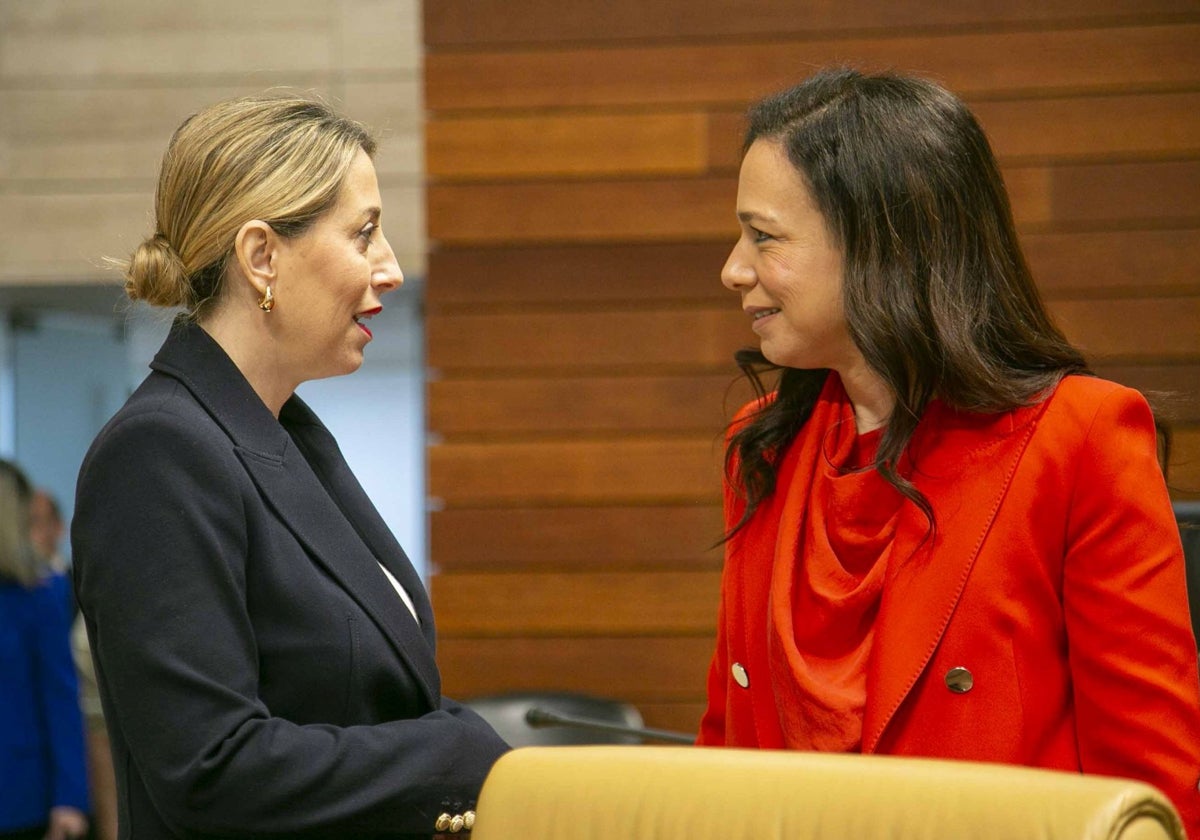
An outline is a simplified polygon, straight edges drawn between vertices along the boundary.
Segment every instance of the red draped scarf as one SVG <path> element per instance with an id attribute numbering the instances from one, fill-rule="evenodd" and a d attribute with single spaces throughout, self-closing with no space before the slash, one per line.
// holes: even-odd
<path id="1" fill-rule="evenodd" d="M 861 747 L 867 667 L 884 580 L 903 497 L 872 468 L 864 467 L 872 463 L 882 430 L 857 435 L 852 406 L 837 375 L 831 374 L 806 426 L 813 432 L 800 435 L 793 445 L 800 446 L 793 481 L 808 483 L 807 494 L 801 486 L 777 491 L 807 496 L 807 504 L 791 506 L 780 523 L 771 583 L 768 638 L 772 681 L 786 748 L 822 751 L 858 751 Z"/>

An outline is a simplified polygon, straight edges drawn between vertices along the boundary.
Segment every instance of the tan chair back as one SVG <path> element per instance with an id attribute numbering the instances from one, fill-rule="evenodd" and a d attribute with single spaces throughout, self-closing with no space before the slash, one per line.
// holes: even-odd
<path id="1" fill-rule="evenodd" d="M 684 747 L 618 746 L 565 746 L 520 748 L 502 757 L 486 780 L 478 804 L 473 840 L 800 840 L 814 839 L 963 840 L 1186 840 L 1180 820 L 1164 795 L 1149 785 L 1133 781 L 1003 765 L 892 757 Z"/>

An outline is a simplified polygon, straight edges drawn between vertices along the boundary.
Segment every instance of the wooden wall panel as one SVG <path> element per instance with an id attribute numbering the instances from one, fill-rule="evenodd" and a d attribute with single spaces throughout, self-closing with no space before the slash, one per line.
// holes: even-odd
<path id="1" fill-rule="evenodd" d="M 725 372 L 708 375 L 684 375 L 487 379 L 456 379 L 430 381 L 428 389 L 428 413 L 430 426 L 445 438 L 476 433 L 483 427 L 488 435 L 592 432 L 629 433 L 680 430 L 710 432 L 726 418 L 724 402 L 744 403 L 753 396 L 748 387 Z M 547 417 L 546 406 L 554 406 L 554 413 Z"/>
<path id="2" fill-rule="evenodd" d="M 510 305 L 524 311 L 531 306 L 560 307 L 591 304 L 664 301 L 687 302 L 708 298 L 729 303 L 737 298 L 720 284 L 719 272 L 736 235 L 733 229 L 724 240 L 695 242 L 540 245 L 520 246 L 507 241 L 496 247 L 459 247 L 434 251 L 429 258 L 431 275 L 438 277 L 437 288 L 428 301 L 432 311 L 474 310 L 486 304 L 490 311 Z"/>
<path id="3" fill-rule="evenodd" d="M 934 76 L 963 96 L 978 97 L 1030 92 L 1061 93 L 1131 91 L 1192 85 L 1200 72 L 1200 55 L 1194 47 L 1200 37 L 1200 23 L 1040 30 L 1013 30 L 927 35 L 897 34 L 869 38 L 762 41 L 746 44 L 726 40 L 682 46 L 596 47 L 518 51 L 429 53 L 426 62 L 426 104 L 434 110 L 595 107 L 620 105 L 665 106 L 693 103 L 743 105 L 771 91 L 794 83 L 816 66 L 847 63 L 878 68 L 903 68 Z"/>
<path id="4" fill-rule="evenodd" d="M 683 572 L 669 571 L 524 573 L 508 571 L 497 573 L 466 573 L 436 578 L 432 592 L 439 630 L 444 634 L 490 636 L 504 636 L 516 633 L 533 636 L 652 635 L 709 634 L 720 587 L 720 571 Z"/>
<path id="5" fill-rule="evenodd" d="M 985 130 L 998 157 L 1005 162 L 1088 159 L 1108 160 L 1129 157 L 1144 159 L 1149 157 L 1194 156 L 1200 152 L 1200 93 L 1191 90 L 1173 93 L 1151 94 L 1145 93 L 1081 97 L 978 102 L 973 104 L 973 111 Z"/>
<path id="6" fill-rule="evenodd" d="M 434 251 L 429 258 L 431 274 L 438 279 L 428 304 L 434 313 L 476 311 L 485 304 L 489 312 L 585 306 L 667 302 L 694 303 L 709 300 L 724 306 L 736 306 L 736 295 L 720 284 L 719 273 L 736 236 L 732 232 L 726 239 L 695 242 L 532 245 L 501 244 L 493 247 L 463 247 Z M 1175 229 L 1127 229 L 1027 234 L 1023 239 L 1026 255 L 1043 294 L 1049 297 L 1108 295 L 1183 294 L 1200 292 L 1200 228 Z"/>
<path id="7" fill-rule="evenodd" d="M 1200 192 L 1200 158 L 1194 159 L 1150 164 L 1142 163 L 1097 164 L 1056 168 L 1052 183 L 1051 218 L 1068 220 L 1076 225 L 1117 224 L 1142 221 L 1161 226 L 1195 226 L 1200 220 L 1200 205 L 1195 201 Z"/>
<path id="8" fill-rule="evenodd" d="M 1200 427 L 1200 365 L 1190 361 L 1180 364 L 1158 365 L 1130 364 L 1126 365 L 1098 362 L 1093 366 L 1097 375 L 1126 384 L 1141 391 L 1148 396 L 1158 417 L 1181 431 L 1191 426 Z"/>
<path id="9" fill-rule="evenodd" d="M 720 440 L 710 437 L 676 439 L 658 436 L 646 439 L 627 437 L 612 442 L 604 440 L 472 443 L 432 446 L 429 453 L 430 493 L 447 507 L 474 507 L 501 504 L 520 505 L 556 502 L 566 504 L 610 503 L 717 502 L 720 495 Z"/>
<path id="10" fill-rule="evenodd" d="M 540 369 L 549 372 L 621 366 L 632 369 L 653 358 L 655 364 L 712 370 L 728 364 L 735 349 L 754 341 L 748 321 L 739 309 L 727 306 L 716 309 L 704 308 L 688 309 L 642 308 L 632 312 L 584 312 L 429 315 L 428 326 L 431 344 L 429 362 L 440 370 L 504 371 Z M 1200 330 L 1195 329 L 1200 317 L 1200 296 L 1162 298 L 1053 300 L 1049 306 L 1073 340 L 1107 361 L 1137 359 L 1152 364 L 1200 355 Z M 623 343 L 612 342 L 612 335 L 624 335 Z"/>
<path id="11" fill-rule="evenodd" d="M 704 710 L 704 704 L 699 702 L 687 702 L 665 703 L 650 701 L 638 703 L 638 707 L 642 714 L 646 726 L 659 729 L 691 733 L 696 731 Z"/>
<path id="12" fill-rule="evenodd" d="M 575 689 L 635 701 L 651 725 L 694 731 L 701 715 L 721 555 L 719 489 L 721 427 L 750 391 L 733 381 L 732 350 L 755 339 L 718 275 L 737 233 L 733 215 L 744 109 L 751 101 L 831 61 L 916 72 L 945 82 L 974 108 L 998 152 L 1032 271 L 1063 328 L 1091 353 L 1101 374 L 1146 390 L 1175 431 L 1170 477 L 1176 497 L 1200 496 L 1200 107 L 1200 10 L 1189 0 L 983 0 L 961 4 L 868 0 L 829 4 L 752 0 L 736 15 L 716 0 L 575 4 L 567 14 L 543 0 L 442 0 L 425 5 L 429 258 L 428 330 L 432 550 L 448 689 L 466 694 L 512 689 Z"/>
<path id="13" fill-rule="evenodd" d="M 1023 244 L 1030 267 L 1045 298 L 1076 297 L 1170 295 L 1200 293 L 1200 228 L 1159 230 L 1130 229 L 1093 232 L 1030 234 L 1023 237 Z"/>
<path id="14" fill-rule="evenodd" d="M 428 192 L 429 237 L 444 245 L 586 241 L 642 241 L 720 238 L 731 242 L 737 233 L 732 211 L 736 196 L 736 177 L 602 181 L 525 181 L 430 185 Z M 1018 227 L 1024 231 L 1065 230 L 1100 223 L 1137 223 L 1154 226 L 1192 226 L 1200 216 L 1200 207 L 1192 200 L 1200 184 L 1200 159 L 1144 162 L 1005 167 L 1004 173 Z"/>
<path id="15" fill-rule="evenodd" d="M 1200 423 L 1176 429 L 1172 439 L 1171 454 L 1168 469 L 1168 484 L 1175 497 L 1182 499 L 1200 500 Z"/>
<path id="16" fill-rule="evenodd" d="M 965 27 L 995 29 L 1008 25 L 1088 26 L 1195 18 L 1195 5 L 1188 0 L 977 0 L 967 3 L 930 3 L 925 0 L 849 0 L 817 6 L 765 0 L 741 0 L 734 10 L 726 0 L 609 0 L 604 4 L 579 3 L 564 13 L 562 3 L 551 0 L 526 0 L 520 4 L 521 14 L 514 14 L 511 0 L 439 0 L 424 5 L 426 42 L 432 47 L 484 48 L 492 44 L 568 42 L 682 40 L 710 39 L 719 37 L 875 30 L 957 28 Z"/>
<path id="17" fill-rule="evenodd" d="M 1156 364 L 1200 358 L 1200 297 L 1176 298 L 1054 301 L 1050 309 L 1068 337 L 1093 359 L 1109 363 L 1137 361 L 1147 364 Z"/>
<path id="18" fill-rule="evenodd" d="M 634 311 L 542 312 L 489 314 L 477 313 L 428 316 L 429 364 L 440 370 L 535 368 L 550 370 L 599 368 L 615 366 L 668 365 L 711 368 L 725 366 L 737 348 L 754 339 L 749 320 L 736 303 L 718 308 L 690 308 L 640 307 Z M 613 336 L 623 336 L 622 342 L 614 342 Z"/>
<path id="19" fill-rule="evenodd" d="M 719 568 L 721 552 L 717 546 L 723 527 L 720 505 L 716 504 L 567 506 L 559 504 L 547 507 L 455 508 L 440 510 L 432 518 L 431 541 L 437 544 L 438 571 L 448 573 L 505 570 L 511 571 L 550 570 L 596 571 L 706 569 Z"/>
<path id="20" fill-rule="evenodd" d="M 560 116 L 538 112 L 491 118 L 470 117 L 450 118 L 429 124 L 426 134 L 427 173 L 434 180 L 506 179 L 675 173 L 681 175 L 700 174 L 709 170 L 736 170 L 739 162 L 744 109 L 707 113 L 699 110 L 650 114 L 613 111 L 602 114 L 576 113 Z M 1042 98 L 979 102 L 973 108 L 1001 161 L 1024 163 L 1048 160 L 1141 158 L 1192 155 L 1200 151 L 1200 93 L 1185 91 L 1174 93 Z"/>
<path id="21" fill-rule="evenodd" d="M 431 184 L 427 194 L 429 237 L 443 245 L 538 242 L 637 241 L 713 238 L 731 239 L 738 230 L 731 207 L 736 195 L 736 179 L 727 176 L 714 178 L 590 181 L 526 181 L 499 183 Z"/>
<path id="22" fill-rule="evenodd" d="M 458 697 L 479 693 L 527 690 L 562 690 L 565 683 L 576 691 L 640 701 L 696 702 L 698 684 L 702 688 L 716 636 L 583 637 L 542 637 L 514 635 L 504 638 L 444 635 L 438 644 L 438 661 L 445 672 L 443 686 L 447 694 Z"/>
<path id="23" fill-rule="evenodd" d="M 707 165 L 706 132 L 708 123 L 702 112 L 685 113 L 580 115 L 558 116 L 447 119 L 430 123 L 426 132 L 426 168 L 431 179 L 476 179 L 572 175 L 693 174 L 703 172 Z"/>

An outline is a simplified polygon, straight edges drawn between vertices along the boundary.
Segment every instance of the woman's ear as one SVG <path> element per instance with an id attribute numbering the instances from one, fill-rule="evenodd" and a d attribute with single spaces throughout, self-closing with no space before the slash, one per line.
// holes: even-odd
<path id="1" fill-rule="evenodd" d="M 241 273 L 254 287 L 259 297 L 266 293 L 267 287 L 275 283 L 277 271 L 277 256 L 279 236 L 266 222 L 259 220 L 252 220 L 243 224 L 239 230 L 235 239 L 234 254 Z"/>

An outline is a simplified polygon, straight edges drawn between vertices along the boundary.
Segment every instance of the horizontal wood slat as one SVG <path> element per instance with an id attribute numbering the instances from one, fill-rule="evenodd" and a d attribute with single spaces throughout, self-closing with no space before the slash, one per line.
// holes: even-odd
<path id="1" fill-rule="evenodd" d="M 429 175 L 436 180 L 493 180 L 676 173 L 684 175 L 737 169 L 745 123 L 740 107 L 737 111 L 644 114 L 546 113 L 500 117 L 443 118 L 429 123 L 426 130 L 426 163 Z M 1089 159 L 1178 156 L 1200 152 L 1200 92 L 1184 92 L 978 102 L 973 107 L 1001 162 L 1020 163 Z"/>
<path id="2" fill-rule="evenodd" d="M 981 33 L 838 39 L 802 39 L 745 43 L 716 42 L 709 44 L 491 52 L 433 53 L 426 56 L 426 105 L 433 111 L 622 105 L 721 103 L 741 107 L 767 93 L 796 82 L 820 65 L 850 63 L 867 68 L 889 68 L 933 76 L 960 95 L 977 98 L 1008 96 L 1035 91 L 1042 93 L 1115 92 L 1193 85 L 1200 72 L 1200 24 L 1186 24 L 1027 31 L 1000 30 Z"/>
<path id="3" fill-rule="evenodd" d="M 447 507 L 468 507 L 556 502 L 565 504 L 683 501 L 714 504 L 720 498 L 720 443 L 707 438 L 699 440 L 640 440 L 489 444 L 459 444 L 434 446 L 430 450 L 430 492 Z M 1200 436 L 1191 425 L 1176 429 L 1182 459 L 1171 467 L 1192 478 L 1196 490 L 1200 492 Z"/>
<path id="4" fill-rule="evenodd" d="M 1009 163 L 1066 159 L 1193 155 L 1200 151 L 1200 93 L 1188 91 L 1175 93 L 1123 95 L 974 103 L 971 108 L 987 133 L 994 150 L 1001 161 Z"/>
<path id="5" fill-rule="evenodd" d="M 714 546 L 723 529 L 720 503 L 704 505 L 650 505 L 627 507 L 579 507 L 452 509 L 434 511 L 430 516 L 430 543 L 434 563 L 440 572 L 556 570 L 562 571 L 720 569 L 723 549 Z"/>
<path id="6" fill-rule="evenodd" d="M 502 379 L 496 380 L 443 380 L 429 384 L 430 429 L 452 442 L 461 438 L 535 435 L 551 437 L 568 433 L 716 432 L 722 429 L 736 408 L 752 398 L 752 392 L 742 376 L 734 374 L 732 366 L 728 374 L 694 376 Z M 1200 422 L 1200 364 L 1118 365 L 1102 360 L 1092 365 L 1099 375 L 1155 395 L 1165 419 L 1185 423 Z"/>
<path id="7" fill-rule="evenodd" d="M 1102 95 L 968 102 L 987 134 L 996 155 L 1002 164 L 1015 165 L 1096 159 L 1143 158 L 1194 155 L 1200 150 L 1200 93 L 1187 91 L 1172 93 L 1138 93 L 1106 96 Z M 716 111 L 709 115 L 708 167 L 719 172 L 739 166 L 745 125 L 742 107 L 735 111 Z"/>
<path id="8" fill-rule="evenodd" d="M 1200 193 L 1200 159 L 1152 164 L 1100 164 L 1056 167 L 1050 183 L 1051 202 L 1045 223 L 1062 222 L 1081 225 L 1098 224 L 1124 225 L 1137 220 L 1158 220 L 1160 226 L 1191 227 L 1200 222 L 1200 208 L 1195 199 Z"/>
<path id="9" fill-rule="evenodd" d="M 627 638 L 440 638 L 437 653 L 446 695 L 458 697 L 524 690 L 546 691 L 573 690 L 635 702 L 696 702 L 704 700 L 706 672 L 714 650 L 715 638 L 710 635 L 693 637 Z"/>
<path id="10" fill-rule="evenodd" d="M 930 3 L 925 0 L 843 0 L 837 3 L 819 2 L 780 3 L 776 0 L 743 0 L 733 7 L 725 0 L 609 0 L 603 3 L 575 3 L 565 15 L 562 4 L 545 0 L 439 0 L 423 4 L 425 40 L 428 47 L 480 47 L 503 44 L 669 39 L 715 39 L 741 36 L 822 33 L 870 29 L 892 34 L 898 31 L 938 28 L 1056 25 L 1110 25 L 1114 22 L 1169 18 L 1195 19 L 1196 9 L 1188 0 L 981 0 L 969 3 Z"/>
<path id="11" fill-rule="evenodd" d="M 1100 232 L 1027 234 L 1022 237 L 1022 246 L 1039 288 L 1048 297 L 1093 297 L 1112 294 L 1147 296 L 1154 293 L 1175 295 L 1200 293 L 1200 228 L 1179 230 L 1116 230 Z"/>
<path id="12" fill-rule="evenodd" d="M 507 379 L 448 379 L 431 382 L 428 387 L 428 429 L 451 439 L 456 434 L 482 433 L 488 435 L 523 433 L 550 435 L 567 432 L 609 432 L 632 433 L 662 431 L 719 432 L 736 407 L 752 399 L 753 392 L 731 365 L 728 373 L 696 376 L 669 376 Z"/>
<path id="13" fill-rule="evenodd" d="M 736 180 L 730 177 L 677 180 L 550 182 L 494 184 L 430 184 L 427 193 L 429 238 L 443 245 L 615 240 L 641 241 L 718 238 L 732 242 L 737 232 L 735 216 Z"/>
<path id="14" fill-rule="evenodd" d="M 1175 427 L 1191 425 L 1200 426 L 1200 364 L 1164 365 L 1160 366 L 1112 365 L 1102 363 L 1092 366 L 1098 375 L 1142 391 L 1150 401 L 1159 420 Z"/>
<path id="15" fill-rule="evenodd" d="M 1137 360 L 1149 363 L 1193 360 L 1200 356 L 1200 297 L 1145 299 L 1073 301 L 1056 301 L 1051 304 L 1051 310 L 1066 334 L 1095 363 Z"/>
<path id="16" fill-rule="evenodd" d="M 649 362 L 714 368 L 729 368 L 734 349 L 758 343 L 741 311 L 735 305 L 719 309 L 658 309 L 633 312 L 577 312 L 483 315 L 431 315 L 428 322 L 431 364 L 439 368 L 557 370 L 561 368 L 622 365 L 641 370 Z M 1200 356 L 1200 296 L 1134 299 L 1054 300 L 1048 305 L 1070 337 L 1098 361 L 1135 360 L 1152 363 Z"/>
<path id="17" fill-rule="evenodd" d="M 700 572 L 556 573 L 443 574 L 433 577 L 432 598 L 440 635 L 458 638 L 469 636 L 557 636 L 709 634 L 715 629 L 720 587 L 720 571 Z"/>
<path id="18" fill-rule="evenodd" d="M 1168 484 L 1175 499 L 1200 499 L 1200 424 L 1176 428 L 1173 432 L 1170 458 L 1168 468 Z"/>
<path id="19" fill-rule="evenodd" d="M 647 727 L 690 734 L 698 733 L 701 720 L 706 706 L 705 702 L 685 703 L 655 703 L 638 703 L 638 708 L 643 717 L 644 725 Z"/>
<path id="20" fill-rule="evenodd" d="M 728 302 L 736 297 L 720 283 L 719 274 L 735 236 L 732 232 L 720 242 L 582 244 L 520 247 L 448 248 L 434 251 L 429 258 L 429 281 L 426 296 L 427 307 L 435 311 L 458 304 L 494 308 L 495 304 L 543 305 L 559 308 L 581 303 L 675 301 L 695 301 L 706 298 Z"/>
<path id="21" fill-rule="evenodd" d="M 429 448 L 430 493 L 448 507 L 533 503 L 539 500 L 564 504 L 596 502 L 716 502 L 721 496 L 720 442 L 711 437 L 676 439 L 484 444 L 444 444 Z"/>
<path id="22" fill-rule="evenodd" d="M 542 115 L 530 117 L 444 118 L 429 122 L 426 127 L 426 168 L 432 179 L 489 179 L 537 176 L 636 174 L 701 174 L 707 166 L 707 119 L 702 113 L 657 113 L 653 114 L 600 114 Z"/>
<path id="23" fill-rule="evenodd" d="M 576 305 L 670 301 L 733 303 L 737 298 L 719 282 L 719 274 L 733 242 L 733 235 L 719 241 L 687 243 L 635 243 L 447 248 L 430 254 L 426 305 L 431 311 L 483 309 L 494 312 L 497 305 L 567 308 Z M 1102 294 L 1147 295 L 1151 290 L 1169 294 L 1200 292 L 1200 228 L 1176 230 L 1115 230 L 1099 232 L 1027 233 L 1021 239 L 1032 270 L 1043 293 L 1050 298 Z"/>
<path id="24" fill-rule="evenodd" d="M 682 365 L 727 369 L 735 349 L 758 341 L 738 303 L 731 299 L 726 307 L 698 309 L 655 308 L 632 312 L 533 312 L 526 314 L 430 314 L 427 319 L 428 363 L 438 369 L 468 368 L 480 371 L 513 368 L 550 370 L 567 368 L 577 370 L 598 366 L 629 365 L 643 371 L 647 365 Z"/>
<path id="25" fill-rule="evenodd" d="M 733 219 L 736 197 L 735 176 L 681 180 L 566 182 L 536 182 L 501 184 L 433 184 L 427 192 L 429 237 L 448 245 L 475 245 L 504 243 L 687 240 L 718 239 L 732 243 L 737 233 Z M 1200 223 L 1200 208 L 1192 198 L 1200 192 L 1200 160 L 1161 162 L 1010 167 L 1004 171 L 1017 225 L 1027 232 L 1117 227 L 1193 227 Z"/>

